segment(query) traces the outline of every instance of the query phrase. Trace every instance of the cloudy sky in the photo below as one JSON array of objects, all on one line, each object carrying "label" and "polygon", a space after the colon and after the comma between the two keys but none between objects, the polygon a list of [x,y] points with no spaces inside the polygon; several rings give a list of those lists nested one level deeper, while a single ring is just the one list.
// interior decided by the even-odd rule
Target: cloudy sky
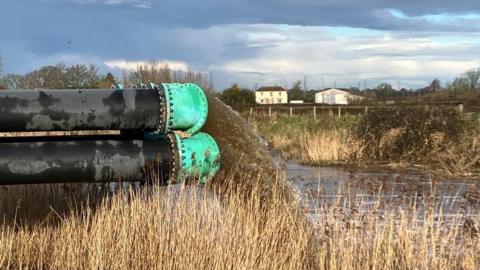
[{"label": "cloudy sky", "polygon": [[59,63],[95,63],[104,71],[112,71],[117,74],[147,60],[169,61],[174,68],[181,70],[191,69],[204,72],[212,72],[216,88],[220,89],[236,81],[247,88],[256,85],[291,85],[293,81],[307,79],[308,88],[328,87],[373,86],[386,81],[397,87],[419,87],[429,83],[435,77],[446,83],[468,69],[480,67],[480,0],[393,0],[389,1],[367,0],[186,0],[0,0],[0,49],[5,73],[24,73],[45,65]]}]

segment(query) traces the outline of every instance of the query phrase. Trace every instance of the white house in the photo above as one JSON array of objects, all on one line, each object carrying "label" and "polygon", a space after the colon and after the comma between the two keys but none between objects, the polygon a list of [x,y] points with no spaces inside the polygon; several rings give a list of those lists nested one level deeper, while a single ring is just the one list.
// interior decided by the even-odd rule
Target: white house
[{"label": "white house", "polygon": [[362,100],[363,98],[362,96],[356,95],[351,93],[347,91],[334,88],[330,88],[322,91],[317,92],[315,95],[315,103],[319,103],[337,105],[346,105],[351,103],[351,101]]},{"label": "white house", "polygon": [[255,99],[257,104],[287,104],[288,102],[288,96],[287,92],[284,88],[276,86],[271,86],[273,87],[262,87],[256,90],[255,95]]}]

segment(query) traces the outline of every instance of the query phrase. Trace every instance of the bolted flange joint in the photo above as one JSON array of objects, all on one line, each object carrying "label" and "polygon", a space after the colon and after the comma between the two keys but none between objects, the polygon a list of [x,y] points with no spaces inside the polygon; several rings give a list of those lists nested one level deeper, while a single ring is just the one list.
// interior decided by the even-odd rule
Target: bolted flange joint
[{"label": "bolted flange joint", "polygon": [[173,149],[174,155],[173,161],[174,163],[169,183],[178,183],[188,179],[196,179],[201,183],[205,183],[212,179],[218,172],[220,168],[220,151],[216,142],[210,135],[201,132],[187,138],[182,138],[179,134],[171,132],[166,136],[170,141],[172,146],[177,146]]}]

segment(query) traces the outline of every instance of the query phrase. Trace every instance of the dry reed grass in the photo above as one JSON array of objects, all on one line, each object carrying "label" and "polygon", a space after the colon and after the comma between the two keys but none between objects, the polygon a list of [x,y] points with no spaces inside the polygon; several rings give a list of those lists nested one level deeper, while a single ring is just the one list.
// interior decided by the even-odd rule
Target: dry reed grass
[{"label": "dry reed grass", "polygon": [[430,207],[421,211],[414,208],[400,208],[392,206],[380,212],[380,202],[374,202],[370,209],[366,211],[358,211],[360,205],[340,200],[329,207],[320,208],[316,213],[320,217],[316,223],[317,229],[317,267],[323,269],[478,269],[480,265],[480,256],[478,252],[480,245],[478,228],[479,220],[478,216],[470,219],[461,214],[446,215],[440,214]]},{"label": "dry reed grass", "polygon": [[297,138],[293,139],[281,134],[273,134],[269,137],[269,141],[273,147],[281,152],[283,158],[288,159],[294,159],[300,161],[301,163],[313,165],[319,165],[327,163],[340,163],[345,161],[358,150],[358,145],[351,138],[347,130],[334,129],[336,130],[327,130],[314,133],[310,133],[306,131],[299,134]]},{"label": "dry reed grass", "polygon": [[441,165],[439,167],[445,174],[454,175],[462,174],[465,175],[470,175],[475,174],[480,166],[480,135],[472,135],[459,146],[446,141],[442,138],[437,139],[439,143],[435,143],[433,152],[435,153],[432,157],[433,161]]},{"label": "dry reed grass", "polygon": [[[54,211],[57,222],[28,226],[28,221],[24,220],[14,225],[6,224],[0,225],[0,268],[5,269],[206,269],[255,269],[259,268],[292,269],[299,269],[309,265],[308,249],[311,244],[311,231],[305,219],[301,218],[298,206],[286,200],[280,185],[267,202],[260,197],[261,191],[253,189],[247,197],[238,192],[227,192],[228,195],[221,196],[209,189],[192,186],[182,186],[162,188],[154,187],[139,189],[122,189],[112,196],[102,196],[96,206],[91,206],[87,203],[80,203],[80,208],[73,208],[64,214]],[[35,199],[42,204],[42,194],[38,194],[25,203],[27,207]]]},{"label": "dry reed grass", "polygon": [[[252,122],[255,128],[259,130],[266,138],[274,149],[279,150],[283,158],[288,159],[294,159],[304,164],[315,165],[319,165],[327,163],[343,163],[360,153],[360,142],[353,137],[352,132],[350,116],[346,116],[346,120],[336,120],[335,117],[327,117],[323,119],[317,120],[306,118],[301,118],[295,117],[290,120],[284,117],[255,119]],[[342,124],[343,121],[347,122]]]},{"label": "dry reed grass", "polygon": [[[307,210],[285,196],[282,178],[278,178],[268,200],[263,199],[261,184],[254,185],[247,196],[238,190],[220,194],[211,189],[192,186],[134,188],[120,189],[113,194],[99,196],[94,204],[88,203],[86,199],[62,213],[52,210],[55,221],[29,226],[26,220],[13,225],[5,223],[0,226],[0,268],[5,269],[224,269],[451,269],[478,269],[480,263],[479,216],[474,216],[466,220],[465,216],[459,215],[444,222],[447,218],[435,211],[435,207],[425,208],[422,213],[415,207],[402,208],[398,205],[386,207],[379,201],[372,203],[340,196],[315,207],[312,213],[317,217],[309,223],[302,212]],[[32,201],[43,202],[42,193],[25,202],[28,206]],[[260,183],[259,175],[250,175],[252,181]]]}]

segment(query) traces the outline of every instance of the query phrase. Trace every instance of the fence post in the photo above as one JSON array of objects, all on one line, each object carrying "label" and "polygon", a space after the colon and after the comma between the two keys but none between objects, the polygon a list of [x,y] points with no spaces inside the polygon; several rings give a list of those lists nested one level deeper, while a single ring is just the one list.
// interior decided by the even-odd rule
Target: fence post
[{"label": "fence post", "polygon": [[340,119],[341,115],[341,108],[342,107],[338,106],[338,116]]},{"label": "fence post", "polygon": [[314,119],[316,119],[316,105],[315,107],[314,105],[313,110]]},{"label": "fence post", "polygon": [[271,116],[271,107],[268,107],[268,114],[270,118]]},{"label": "fence post", "polygon": [[368,113],[368,106],[365,106],[365,113]]},{"label": "fence post", "polygon": [[250,116],[254,115],[253,114],[253,107],[250,107]]},{"label": "fence post", "polygon": [[290,108],[290,116],[291,118],[293,114],[293,110],[291,106]]}]

